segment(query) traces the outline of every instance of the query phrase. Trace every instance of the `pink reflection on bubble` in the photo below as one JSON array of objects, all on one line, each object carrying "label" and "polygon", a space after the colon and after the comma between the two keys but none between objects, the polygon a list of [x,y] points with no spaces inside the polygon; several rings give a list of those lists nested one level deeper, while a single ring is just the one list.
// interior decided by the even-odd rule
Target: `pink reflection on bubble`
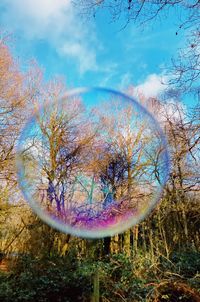
[{"label": "pink reflection on bubble", "polygon": [[128,207],[129,203],[128,200],[122,200],[118,204],[115,202],[111,204],[101,211],[94,213],[90,210],[82,210],[80,213],[78,208],[67,209],[64,214],[62,211],[59,216],[57,218],[52,210],[51,215],[56,221],[62,221],[66,226],[66,224],[72,227],[84,229],[89,230],[100,230],[115,226],[125,221],[138,216],[139,212],[137,208],[129,209]]}]

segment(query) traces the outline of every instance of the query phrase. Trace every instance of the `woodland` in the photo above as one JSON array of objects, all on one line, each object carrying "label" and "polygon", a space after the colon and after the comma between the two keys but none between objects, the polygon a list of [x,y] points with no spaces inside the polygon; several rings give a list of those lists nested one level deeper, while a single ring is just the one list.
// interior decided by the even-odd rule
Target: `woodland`
[{"label": "woodland", "polygon": [[[119,302],[200,302],[200,296],[200,136],[200,54],[199,1],[193,1],[189,4],[182,0],[176,1],[105,1],[75,1],[84,16],[93,17],[102,9],[108,9],[113,20],[117,22],[119,15],[124,14],[128,24],[136,22],[151,22],[163,11],[179,6],[186,11],[185,18],[177,31],[182,30],[188,31],[187,45],[173,58],[170,72],[174,74],[173,79],[160,99],[152,98],[146,100],[141,93],[138,100],[158,119],[167,138],[170,157],[170,173],[160,201],[151,213],[141,222],[122,233],[99,239],[85,239],[62,233],[44,223],[31,209],[19,190],[16,173],[16,146],[20,133],[28,118],[42,101],[48,102],[63,95],[67,88],[63,79],[59,77],[46,81],[40,66],[35,62],[31,62],[27,68],[22,70],[12,51],[14,44],[12,36],[1,32],[0,43],[0,301],[5,302],[60,302]],[[122,158],[111,149],[108,157],[101,168],[107,180],[115,184],[116,188],[124,188],[129,179],[123,179],[123,185],[119,174],[126,166],[132,141],[127,135],[126,146],[119,144],[117,149],[126,155]],[[49,143],[53,138],[53,145],[50,159],[51,168],[46,172],[50,180],[54,180],[58,165],[62,165],[64,161],[58,162],[58,155],[62,146],[62,134],[56,132],[58,126],[69,129],[70,125],[58,124],[58,119],[51,119],[51,123],[43,131],[48,134]],[[82,158],[86,153],[85,140],[91,137],[91,131],[84,129],[85,136],[78,139],[78,147],[73,145],[73,139],[64,159],[75,159],[68,164],[68,171],[82,162]],[[194,99],[193,105],[186,108],[181,101],[183,95]],[[80,105],[76,103],[74,113],[79,119]],[[111,121],[103,120],[113,136]],[[92,153],[93,140],[89,139],[87,146]],[[97,161],[90,163],[93,169],[100,166]],[[134,173],[130,163],[130,176]],[[131,95],[131,89],[126,92]],[[115,130],[116,138],[119,133]],[[79,150],[84,150],[82,154]]]}]

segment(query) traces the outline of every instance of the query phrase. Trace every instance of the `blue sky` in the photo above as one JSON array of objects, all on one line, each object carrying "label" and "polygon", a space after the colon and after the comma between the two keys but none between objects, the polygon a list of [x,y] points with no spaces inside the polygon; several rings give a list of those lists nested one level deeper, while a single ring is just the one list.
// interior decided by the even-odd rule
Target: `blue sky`
[{"label": "blue sky", "polygon": [[124,91],[129,85],[133,85],[147,96],[155,96],[166,88],[161,84],[160,79],[166,80],[164,73],[166,66],[170,65],[171,57],[176,54],[179,48],[183,47],[185,40],[184,33],[176,34],[179,23],[178,15],[173,12],[162,22],[157,21],[155,24],[147,24],[142,28],[137,27],[134,23],[130,23],[125,29],[121,30],[124,24],[123,20],[116,22],[110,22],[110,18],[106,11],[101,11],[94,19],[86,20],[81,19],[71,4],[69,0],[1,0],[0,7],[0,27],[9,32],[14,33],[16,44],[15,51],[15,56],[20,57],[22,64],[30,59],[35,58],[39,64],[45,71],[45,77],[48,79],[56,75],[61,75],[65,77],[67,87],[71,88],[83,86],[103,86]]}]

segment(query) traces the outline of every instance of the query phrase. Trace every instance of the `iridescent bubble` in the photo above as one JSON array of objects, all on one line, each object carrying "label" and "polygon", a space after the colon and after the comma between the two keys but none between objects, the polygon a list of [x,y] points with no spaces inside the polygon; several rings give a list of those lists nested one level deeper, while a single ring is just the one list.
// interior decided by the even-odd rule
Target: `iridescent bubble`
[{"label": "iridescent bubble", "polygon": [[158,123],[152,115],[135,100],[121,93],[112,90],[99,88],[84,88],[69,92],[60,99],[45,103],[36,112],[25,125],[18,142],[17,151],[17,160],[18,180],[22,191],[27,201],[38,216],[47,223],[61,231],[82,237],[97,238],[113,235],[124,231],[139,222],[147,216],[159,200],[164,186],[167,180],[169,171],[169,159],[165,137]]}]

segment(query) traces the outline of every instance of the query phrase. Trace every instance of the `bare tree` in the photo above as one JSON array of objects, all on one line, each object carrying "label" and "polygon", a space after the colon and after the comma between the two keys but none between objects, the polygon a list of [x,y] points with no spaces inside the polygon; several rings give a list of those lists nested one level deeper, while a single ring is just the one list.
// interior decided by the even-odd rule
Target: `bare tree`
[{"label": "bare tree", "polygon": [[128,24],[131,21],[138,21],[142,23],[153,19],[157,17],[161,17],[162,19],[164,13],[167,14],[171,10],[182,10],[182,18],[181,27],[184,25],[190,26],[198,23],[198,15],[199,4],[200,4],[198,0],[193,0],[189,2],[182,0],[168,0],[164,1],[160,0],[147,0],[137,1],[129,0],[125,1],[121,0],[99,0],[101,1],[91,0],[88,1],[84,0],[77,1],[73,1],[75,6],[79,7],[81,14],[91,15],[92,14],[95,18],[95,14],[101,9],[108,10],[111,16],[114,20],[118,20],[124,14]]},{"label": "bare tree", "polygon": [[[200,160],[199,155],[200,137],[199,132],[200,126],[199,121],[198,106],[195,107],[193,111],[189,111],[189,109],[184,107],[182,103],[175,99],[172,101],[160,102],[159,107],[154,111],[159,117],[168,140],[168,147],[170,152],[171,170],[168,182],[166,186],[160,211],[158,211],[160,232],[162,235],[165,243],[167,254],[170,254],[168,249],[171,245],[170,242],[176,241],[176,244],[183,245],[189,244],[188,240],[190,232],[190,238],[192,237],[195,244],[199,244],[196,235],[198,232],[198,216],[199,206],[197,201],[199,197],[200,186],[199,169],[200,168],[199,164]],[[174,239],[175,233],[180,233],[176,240]],[[194,223],[191,223],[192,217],[194,217]],[[163,226],[160,225],[160,221],[164,222]]]},{"label": "bare tree", "polygon": [[2,38],[0,41],[0,176],[1,182],[11,181],[11,180],[15,181],[15,170],[14,166],[16,142],[22,126],[26,120],[28,112],[27,108],[30,107],[32,101],[38,90],[39,72],[33,68],[26,73],[21,72],[17,63],[13,57],[7,43],[6,38]]},{"label": "bare tree", "polygon": [[95,16],[99,10],[105,10],[109,12],[113,20],[117,21],[123,16],[122,20],[126,20],[124,26],[125,28],[128,24],[137,23],[142,24],[159,19],[161,23],[169,15],[169,11],[180,16],[180,20],[179,25],[176,31],[176,35],[180,34],[183,30],[187,36],[187,41],[185,47],[179,50],[178,54],[172,59],[172,65],[168,72],[173,74],[173,79],[169,82],[173,85],[176,85],[184,91],[191,91],[199,94],[200,60],[200,28],[199,24],[200,14],[200,4],[199,0],[193,0],[189,1],[181,0],[168,0],[164,1],[160,0],[135,0],[137,1],[129,0],[102,0],[98,1],[94,0],[81,0],[77,1],[74,1],[74,4],[82,15],[91,16]]},{"label": "bare tree", "polygon": [[58,83],[49,88],[42,108],[37,109],[34,117],[26,127],[26,134],[24,138],[22,134],[22,145],[20,148],[19,157],[22,169],[22,178],[27,184],[23,187],[24,191],[31,191],[29,198],[34,199],[36,203],[39,202],[50,215],[55,215],[62,221],[70,224],[74,218],[72,214],[73,211],[81,211],[81,206],[87,206],[91,199],[87,181],[91,176],[90,170],[87,166],[89,159],[93,149],[93,143],[96,137],[96,132],[95,127],[85,109],[81,101],[78,97],[71,97],[61,98],[63,87]]}]

